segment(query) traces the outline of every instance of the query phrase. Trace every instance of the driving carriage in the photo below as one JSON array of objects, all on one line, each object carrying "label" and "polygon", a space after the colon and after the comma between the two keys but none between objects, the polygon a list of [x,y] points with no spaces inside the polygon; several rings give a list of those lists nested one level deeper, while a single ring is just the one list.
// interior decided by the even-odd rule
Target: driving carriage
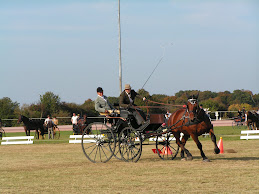
[{"label": "driving carriage", "polygon": [[[86,127],[82,135],[82,139],[81,143],[84,155],[92,162],[108,162],[113,156],[127,162],[136,162],[140,159],[142,152],[142,146],[144,141],[149,138],[155,139],[156,145],[156,152],[161,159],[174,159],[177,155],[181,147],[181,155],[182,159],[192,160],[192,156],[188,150],[184,147],[189,137],[191,136],[200,150],[203,161],[209,161],[202,150],[202,146],[198,139],[198,136],[209,132],[215,147],[214,151],[217,155],[220,151],[216,143],[216,138],[213,131],[213,126],[207,117],[203,109],[200,109],[197,100],[198,96],[192,96],[188,101],[187,107],[180,109],[171,115],[167,124],[165,124],[164,114],[150,114],[142,124],[136,125],[135,118],[132,112],[126,109],[120,109],[120,114],[108,115],[102,118],[106,122],[95,122]],[[183,138],[180,140],[180,134],[183,134]],[[186,154],[187,158],[183,155]]]},{"label": "driving carriage", "polygon": [[[106,162],[110,160],[114,155],[117,159],[121,159],[128,162],[129,161],[137,162],[141,156],[142,150],[142,145],[145,140],[156,135],[166,129],[163,124],[164,124],[164,114],[156,114],[150,115],[148,119],[140,125],[136,127],[135,119],[133,115],[130,111],[126,110],[120,110],[120,115],[110,115],[105,117],[101,117],[100,120],[105,122],[95,122],[90,124],[84,131],[82,137],[82,148],[85,155],[90,161],[95,162]],[[173,144],[169,145],[172,138],[166,142],[166,138],[162,139],[160,135],[156,142],[158,153],[162,158],[169,157],[173,157],[173,158],[177,155],[179,148],[178,146]],[[171,154],[162,153],[163,149],[161,147],[166,146],[171,150]]]},{"label": "driving carriage", "polygon": [[232,128],[235,129],[241,129],[241,128],[245,129],[246,127],[245,117],[240,118],[242,117],[234,117],[234,119],[232,123]]}]

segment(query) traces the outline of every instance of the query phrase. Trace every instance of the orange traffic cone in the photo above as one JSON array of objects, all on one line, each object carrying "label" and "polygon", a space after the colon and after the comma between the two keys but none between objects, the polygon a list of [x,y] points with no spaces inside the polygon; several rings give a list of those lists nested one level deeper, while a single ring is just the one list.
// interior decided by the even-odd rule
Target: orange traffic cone
[{"label": "orange traffic cone", "polygon": [[167,147],[163,147],[162,151],[162,155],[172,155],[173,154],[170,148],[171,147],[165,146]]},{"label": "orange traffic cone", "polygon": [[220,154],[224,153],[223,145],[223,141],[221,136],[220,139],[217,145],[220,150]]}]

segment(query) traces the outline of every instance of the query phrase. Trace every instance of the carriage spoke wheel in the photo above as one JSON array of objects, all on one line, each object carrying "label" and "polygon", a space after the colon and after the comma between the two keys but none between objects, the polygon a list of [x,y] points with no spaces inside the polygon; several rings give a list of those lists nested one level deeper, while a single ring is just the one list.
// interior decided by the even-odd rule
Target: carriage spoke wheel
[{"label": "carriage spoke wheel", "polygon": [[140,134],[134,129],[130,127],[127,127],[123,129],[119,135],[119,149],[122,159],[127,162],[137,162],[139,159],[141,155],[142,151],[142,143]]},{"label": "carriage spoke wheel", "polygon": [[83,152],[85,155],[91,162],[96,163],[104,163],[110,160],[112,157],[114,153],[115,147],[115,140],[114,135],[110,127],[109,127],[105,124],[97,122],[91,124],[87,127],[84,130],[82,137],[81,145],[82,145]]},{"label": "carriage spoke wheel", "polygon": [[238,127],[237,123],[234,121],[232,123],[232,127],[233,129],[237,129]]},{"label": "carriage spoke wheel", "polygon": [[120,155],[119,144],[119,134],[118,133],[114,133],[114,135],[116,140],[115,144],[116,143],[115,145],[114,156],[116,159],[123,160],[121,154]]},{"label": "carriage spoke wheel", "polygon": [[179,150],[179,146],[176,144],[174,138],[170,135],[172,134],[169,133],[162,135],[156,137],[156,150],[159,157],[164,160],[173,160],[177,155]]}]

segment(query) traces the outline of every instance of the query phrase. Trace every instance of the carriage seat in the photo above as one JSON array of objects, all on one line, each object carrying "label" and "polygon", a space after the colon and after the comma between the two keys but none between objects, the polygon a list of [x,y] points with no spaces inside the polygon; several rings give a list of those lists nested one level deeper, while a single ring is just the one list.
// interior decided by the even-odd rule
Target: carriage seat
[{"label": "carriage seat", "polygon": [[120,110],[114,109],[116,110],[108,110],[108,112],[102,112],[98,113],[101,115],[99,116],[113,116],[114,114],[118,114],[119,115],[120,114]]}]

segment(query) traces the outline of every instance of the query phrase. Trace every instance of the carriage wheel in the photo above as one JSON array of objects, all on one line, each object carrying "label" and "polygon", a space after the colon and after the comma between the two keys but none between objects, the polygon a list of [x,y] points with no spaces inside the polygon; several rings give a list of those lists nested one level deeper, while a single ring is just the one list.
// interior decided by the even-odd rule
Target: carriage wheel
[{"label": "carriage wheel", "polygon": [[179,146],[176,144],[174,138],[170,135],[172,134],[168,133],[161,136],[157,136],[156,141],[156,150],[159,157],[164,160],[173,160],[177,155],[179,150]]},{"label": "carriage wheel", "polygon": [[109,127],[105,124],[98,122],[90,124],[88,127],[87,126],[84,130],[82,137],[81,145],[82,145],[83,152],[85,155],[91,162],[96,163],[104,163],[110,160],[112,157],[114,153],[115,147],[115,140],[114,135],[110,127]]},{"label": "carriage wheel", "polygon": [[59,139],[60,137],[60,131],[58,127],[56,127],[54,131],[54,139]]},{"label": "carriage wheel", "polygon": [[116,140],[115,145],[114,156],[116,159],[123,160],[121,154],[120,155],[119,142],[119,134],[118,133],[114,133],[115,138]]},{"label": "carriage wheel", "polygon": [[119,135],[119,149],[122,159],[127,162],[131,161],[133,162],[137,162],[139,159],[142,153],[142,143],[140,134],[134,129],[130,127],[127,127],[123,129]]},{"label": "carriage wheel", "polygon": [[238,129],[239,127],[238,122],[233,121],[232,124],[232,128],[234,129]]},{"label": "carriage wheel", "polygon": [[246,122],[242,122],[240,128],[242,129],[246,129],[247,127]]}]

